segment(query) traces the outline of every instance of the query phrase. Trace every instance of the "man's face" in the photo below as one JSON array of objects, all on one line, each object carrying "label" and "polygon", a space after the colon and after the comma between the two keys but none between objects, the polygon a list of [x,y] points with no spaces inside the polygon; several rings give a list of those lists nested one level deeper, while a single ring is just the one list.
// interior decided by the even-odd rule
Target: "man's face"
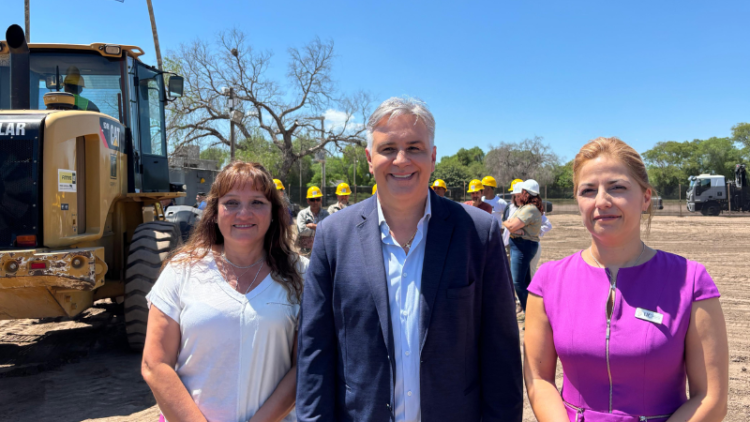
[{"label": "man's face", "polygon": [[316,214],[320,211],[322,203],[322,198],[309,198],[308,197],[307,202],[310,207],[311,211]]},{"label": "man's face", "polygon": [[474,205],[475,206],[479,206],[482,202],[482,191],[477,191],[479,192],[472,192],[471,194],[471,198]]},{"label": "man's face", "polygon": [[344,204],[348,204],[349,200],[349,195],[337,195],[337,199],[339,203]]},{"label": "man's face", "polygon": [[491,199],[495,197],[494,190],[494,188],[490,186],[484,186],[483,191],[484,192],[482,192],[486,199]]},{"label": "man's face", "polygon": [[205,196],[199,195],[196,196],[196,201],[199,203],[205,200]]},{"label": "man's face", "polygon": [[441,187],[435,187],[434,190],[437,195],[441,197],[445,197],[446,191],[446,189]]},{"label": "man's face", "polygon": [[429,183],[430,176],[435,167],[436,149],[431,143],[429,131],[422,121],[415,121],[416,117],[412,115],[400,115],[388,121],[389,116],[383,119],[373,132],[372,151],[366,151],[370,171],[375,177],[378,188],[378,196],[384,203],[416,203],[424,200]]}]

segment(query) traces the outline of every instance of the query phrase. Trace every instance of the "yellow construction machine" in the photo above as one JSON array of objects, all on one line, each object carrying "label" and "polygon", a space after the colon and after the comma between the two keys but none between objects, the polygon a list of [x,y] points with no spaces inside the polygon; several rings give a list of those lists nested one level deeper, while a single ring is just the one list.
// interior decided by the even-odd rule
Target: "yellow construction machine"
[{"label": "yellow construction machine", "polygon": [[6,31],[6,41],[0,41],[0,319],[73,317],[103,298],[112,298],[123,304],[130,347],[141,349],[144,343],[148,310],[145,297],[158,276],[162,262],[181,241],[180,227],[164,220],[162,203],[184,195],[184,186],[169,184],[164,105],[182,92],[183,78],[172,74],[165,85],[165,73],[141,62],[142,50],[135,46],[98,43],[87,45],[49,44],[27,44],[23,31],[17,24]]}]

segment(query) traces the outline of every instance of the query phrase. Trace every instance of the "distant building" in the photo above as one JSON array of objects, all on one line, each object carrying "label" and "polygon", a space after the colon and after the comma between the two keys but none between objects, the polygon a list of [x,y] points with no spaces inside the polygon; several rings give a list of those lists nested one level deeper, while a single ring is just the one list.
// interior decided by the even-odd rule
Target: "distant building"
[{"label": "distant building", "polygon": [[181,183],[186,185],[186,197],[179,198],[175,201],[177,205],[194,205],[197,192],[204,192],[208,193],[215,178],[219,171],[219,162],[216,160],[208,160],[200,159],[200,147],[197,145],[187,145],[182,147],[174,154],[169,157],[169,178],[171,183]]}]

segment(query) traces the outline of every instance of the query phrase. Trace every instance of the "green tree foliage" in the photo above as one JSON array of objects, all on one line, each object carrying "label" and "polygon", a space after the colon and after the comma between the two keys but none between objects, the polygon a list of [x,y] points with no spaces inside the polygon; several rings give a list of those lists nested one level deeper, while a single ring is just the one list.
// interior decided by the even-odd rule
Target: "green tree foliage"
[{"label": "green tree foliage", "polygon": [[556,188],[561,189],[573,189],[573,160],[571,160],[566,163],[561,165],[557,164],[553,166],[554,181],[552,185]]},{"label": "green tree foliage", "polygon": [[[328,156],[326,159],[326,185],[335,187],[337,183],[342,182],[349,184],[352,188],[355,186],[370,186],[374,183],[374,179],[369,172],[369,167],[366,159],[365,148],[361,146],[348,145],[336,156]],[[312,165],[312,176],[306,187],[317,186],[322,187],[322,165],[317,162]]]},{"label": "green tree foliage", "polygon": [[736,164],[746,162],[748,158],[747,148],[743,149],[737,147],[744,142],[745,136],[750,133],[750,124],[741,123],[732,128],[733,138],[722,138],[714,137],[704,140],[697,139],[692,141],[679,142],[673,141],[659,142],[651,149],[641,154],[647,166],[650,182],[656,187],[674,186],[678,184],[687,184],[689,176],[701,174],[712,174],[723,175],[731,180],[734,176],[734,169]]},{"label": "green tree foliage", "polygon": [[650,183],[656,187],[669,186],[673,186],[681,183],[686,185],[689,175],[696,175],[702,172],[699,164],[697,160],[700,140],[693,141],[680,142],[672,141],[658,142],[653,148],[643,153],[642,156],[647,166]]},{"label": "green tree foliage", "polygon": [[750,123],[739,123],[732,127],[732,140],[741,144],[745,147],[746,151],[750,151]]},{"label": "green tree foliage", "polygon": [[214,147],[210,147],[205,149],[200,152],[200,159],[205,160],[212,160],[217,161],[217,169],[221,169],[229,160],[229,151],[222,148]]},{"label": "green tree foliage", "polygon": [[439,179],[444,180],[449,187],[454,187],[463,186],[464,182],[468,183],[471,179],[481,179],[489,174],[486,169],[484,162],[485,153],[480,147],[474,147],[470,149],[461,148],[457,153],[451,156],[445,156],[441,158],[440,162],[436,164],[435,172],[433,172],[430,182]]}]

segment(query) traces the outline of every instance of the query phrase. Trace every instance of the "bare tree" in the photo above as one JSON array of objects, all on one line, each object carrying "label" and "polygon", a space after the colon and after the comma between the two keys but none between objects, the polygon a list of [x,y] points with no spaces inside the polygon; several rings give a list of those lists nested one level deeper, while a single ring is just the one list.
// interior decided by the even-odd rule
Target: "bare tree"
[{"label": "bare tree", "polygon": [[[371,101],[369,95],[363,92],[338,97],[331,75],[334,56],[334,45],[332,41],[321,41],[318,37],[300,49],[290,47],[286,82],[283,86],[267,76],[272,57],[271,53],[257,51],[250,46],[244,33],[236,29],[220,33],[213,44],[199,39],[181,46],[178,52],[169,55],[166,66],[185,77],[185,95],[170,105],[169,111],[168,130],[174,154],[187,144],[207,141],[212,145],[230,145],[226,87],[234,88],[235,108],[242,117],[235,123],[240,139],[252,137],[254,127],[261,129],[276,148],[280,149],[282,160],[277,177],[284,181],[298,159],[325,149],[332,145],[365,143],[365,123]],[[319,116],[330,108],[345,113],[345,121],[327,127],[321,137],[320,121],[307,119]],[[293,147],[293,139],[301,133],[322,141],[303,149]]]},{"label": "bare tree", "polygon": [[532,139],[526,139],[518,143],[501,143],[497,146],[490,146],[490,151],[485,155],[484,162],[486,167],[499,183],[508,186],[513,179],[534,179],[542,185],[554,183],[554,166],[560,162],[557,155],[553,153],[549,145],[545,144],[542,137],[537,136]]}]

